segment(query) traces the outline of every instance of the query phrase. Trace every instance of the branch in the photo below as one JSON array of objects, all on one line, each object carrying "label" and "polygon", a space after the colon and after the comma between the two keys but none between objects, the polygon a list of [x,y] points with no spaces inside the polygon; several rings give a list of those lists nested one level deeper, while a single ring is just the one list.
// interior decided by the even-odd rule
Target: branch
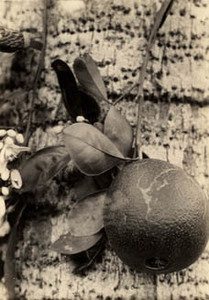
[{"label": "branch", "polygon": [[41,51],[38,65],[35,76],[33,84],[33,88],[32,93],[30,100],[30,107],[27,125],[25,135],[25,145],[27,145],[29,141],[31,128],[32,121],[33,115],[34,106],[36,95],[37,86],[40,78],[40,76],[44,66],[44,62],[46,49],[47,29],[47,0],[44,0],[44,4],[43,21],[43,31],[42,42],[43,46]]}]

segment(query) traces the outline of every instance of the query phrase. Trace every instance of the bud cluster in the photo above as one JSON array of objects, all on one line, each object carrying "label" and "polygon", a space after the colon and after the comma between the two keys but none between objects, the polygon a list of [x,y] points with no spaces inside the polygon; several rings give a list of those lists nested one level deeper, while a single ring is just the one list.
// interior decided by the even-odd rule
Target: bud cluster
[{"label": "bud cluster", "polygon": [[20,173],[17,169],[9,169],[8,164],[16,158],[20,152],[29,150],[29,147],[21,146],[24,142],[23,134],[18,133],[12,129],[7,130],[3,129],[0,129],[0,237],[2,237],[9,233],[10,228],[9,224],[7,220],[7,215],[9,211],[6,207],[6,202],[9,197],[10,192],[12,188],[19,189],[22,187],[22,181]]}]

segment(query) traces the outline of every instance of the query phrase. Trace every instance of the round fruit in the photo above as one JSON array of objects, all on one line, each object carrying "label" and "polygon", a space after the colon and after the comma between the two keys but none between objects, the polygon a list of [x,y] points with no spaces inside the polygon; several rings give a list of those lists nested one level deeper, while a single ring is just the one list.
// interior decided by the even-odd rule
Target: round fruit
[{"label": "round fruit", "polygon": [[167,273],[180,270],[190,265],[200,256],[206,245],[209,234],[209,205],[208,200],[204,193],[198,184],[181,169],[169,163],[159,160],[148,159],[140,161],[136,161],[126,165],[113,182],[109,189],[104,207],[104,226],[109,240],[112,247],[124,263],[137,270],[142,272],[155,273]]}]

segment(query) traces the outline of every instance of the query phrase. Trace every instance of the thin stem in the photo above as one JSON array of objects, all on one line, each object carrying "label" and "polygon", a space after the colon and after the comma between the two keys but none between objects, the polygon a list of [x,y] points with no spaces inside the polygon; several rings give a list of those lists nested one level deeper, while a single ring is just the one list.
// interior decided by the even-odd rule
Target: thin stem
[{"label": "thin stem", "polygon": [[44,62],[46,50],[47,29],[47,6],[48,0],[44,0],[44,4],[43,21],[43,38],[42,36],[43,42],[43,46],[40,54],[39,61],[35,76],[33,83],[33,87],[32,94],[30,100],[30,104],[28,120],[25,135],[25,145],[27,145],[29,141],[31,128],[32,121],[34,109],[34,107],[37,91],[37,87],[40,77],[42,71],[44,66]]},{"label": "thin stem", "polygon": [[123,94],[117,99],[116,100],[113,104],[114,105],[116,105],[118,103],[128,95],[131,91],[137,87],[138,87],[138,81],[136,84],[135,82],[132,86],[125,90]]},{"label": "thin stem", "polygon": [[138,108],[136,132],[136,136],[135,143],[136,154],[138,154],[138,157],[141,158],[141,133],[142,115],[142,109],[144,101],[143,88],[143,84],[145,77],[146,70],[149,58],[150,52],[149,50],[150,40],[149,40],[147,48],[146,54],[143,65],[142,66],[142,70],[139,77],[139,85],[137,94],[136,98],[138,103]]},{"label": "thin stem", "polygon": [[141,157],[141,135],[142,113],[142,109],[144,101],[143,86],[144,81],[147,67],[150,54],[151,47],[155,40],[158,30],[163,24],[170,10],[174,0],[165,0],[160,9],[157,13],[156,16],[153,28],[152,29],[148,42],[146,50],[146,54],[142,65],[141,71],[139,75],[139,86],[137,94],[138,110],[137,124],[136,129],[135,150],[135,156],[138,152],[138,157],[142,158]]}]

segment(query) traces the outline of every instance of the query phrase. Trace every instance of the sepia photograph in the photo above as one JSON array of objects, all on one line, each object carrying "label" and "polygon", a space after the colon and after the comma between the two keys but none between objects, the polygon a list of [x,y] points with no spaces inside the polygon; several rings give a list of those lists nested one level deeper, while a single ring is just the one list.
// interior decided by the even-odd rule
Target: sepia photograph
[{"label": "sepia photograph", "polygon": [[0,300],[209,300],[209,55],[209,0],[0,0]]}]

